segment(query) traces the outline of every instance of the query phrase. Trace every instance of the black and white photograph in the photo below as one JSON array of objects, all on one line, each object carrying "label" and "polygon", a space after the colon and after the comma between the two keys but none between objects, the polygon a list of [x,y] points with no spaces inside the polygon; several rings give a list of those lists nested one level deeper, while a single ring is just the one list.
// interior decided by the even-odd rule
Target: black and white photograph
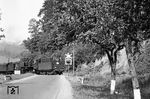
[{"label": "black and white photograph", "polygon": [[0,0],[0,99],[150,99],[150,0]]}]

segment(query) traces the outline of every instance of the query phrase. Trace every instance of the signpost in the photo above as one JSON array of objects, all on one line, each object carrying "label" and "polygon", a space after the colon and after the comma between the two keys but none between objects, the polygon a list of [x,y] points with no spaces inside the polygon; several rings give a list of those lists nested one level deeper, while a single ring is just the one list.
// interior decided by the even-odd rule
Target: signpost
[{"label": "signpost", "polygon": [[19,94],[19,86],[7,86],[7,93],[8,95],[12,95]]},{"label": "signpost", "polygon": [[71,54],[67,53],[68,54],[64,54],[66,55],[65,60],[65,65],[72,65],[72,58]]},{"label": "signpost", "polygon": [[71,64],[72,66],[72,54],[67,53],[66,55],[65,53],[65,65],[67,65],[68,67],[68,74],[69,72],[69,67]]},{"label": "signpost", "polygon": [[73,45],[73,76],[74,74],[75,68],[74,70],[75,66],[75,53],[74,46],[74,42]]}]

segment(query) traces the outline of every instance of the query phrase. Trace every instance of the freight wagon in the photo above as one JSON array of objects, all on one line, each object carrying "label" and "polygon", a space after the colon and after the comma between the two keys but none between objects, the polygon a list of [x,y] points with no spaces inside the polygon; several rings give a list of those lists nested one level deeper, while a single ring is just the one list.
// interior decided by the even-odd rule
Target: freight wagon
[{"label": "freight wagon", "polygon": [[57,60],[55,60],[51,58],[46,57],[42,57],[38,59],[37,59],[34,67],[35,69],[35,73],[38,74],[42,74],[46,75],[53,74],[60,74],[58,75],[62,74],[65,69],[64,66],[63,62],[59,59]]},{"label": "freight wagon", "polygon": [[13,74],[15,69],[16,64],[11,62],[10,63],[0,64],[0,74]]}]

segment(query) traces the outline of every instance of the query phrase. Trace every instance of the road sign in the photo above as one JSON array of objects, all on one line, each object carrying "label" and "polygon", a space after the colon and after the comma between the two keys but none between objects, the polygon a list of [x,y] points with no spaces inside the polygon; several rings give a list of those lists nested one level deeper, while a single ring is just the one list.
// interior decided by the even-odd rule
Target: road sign
[{"label": "road sign", "polygon": [[65,60],[65,65],[72,65],[72,54],[66,53],[68,54],[64,54],[66,55]]},{"label": "road sign", "polygon": [[71,58],[72,60],[72,54],[67,53],[66,55],[65,53],[66,58]]},{"label": "road sign", "polygon": [[72,65],[72,59],[71,58],[69,59],[70,58],[65,58],[65,65]]},{"label": "road sign", "polygon": [[12,95],[19,94],[19,86],[7,86],[7,94]]}]

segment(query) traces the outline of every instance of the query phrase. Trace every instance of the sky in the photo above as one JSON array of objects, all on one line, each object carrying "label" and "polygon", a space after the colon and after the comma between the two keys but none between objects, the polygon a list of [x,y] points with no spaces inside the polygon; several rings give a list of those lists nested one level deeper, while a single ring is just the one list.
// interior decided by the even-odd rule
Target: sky
[{"label": "sky", "polygon": [[[4,29],[3,35],[4,34],[5,34],[5,38],[1,41],[13,42],[14,43],[19,43],[28,38],[26,37],[29,37],[28,28],[29,20],[32,18],[38,18],[37,16],[39,12],[39,11],[42,7],[44,0],[0,0],[0,10],[1,8],[0,12],[2,12],[2,17],[0,23],[0,27],[1,25]],[[2,34],[1,32],[0,34]]]}]

